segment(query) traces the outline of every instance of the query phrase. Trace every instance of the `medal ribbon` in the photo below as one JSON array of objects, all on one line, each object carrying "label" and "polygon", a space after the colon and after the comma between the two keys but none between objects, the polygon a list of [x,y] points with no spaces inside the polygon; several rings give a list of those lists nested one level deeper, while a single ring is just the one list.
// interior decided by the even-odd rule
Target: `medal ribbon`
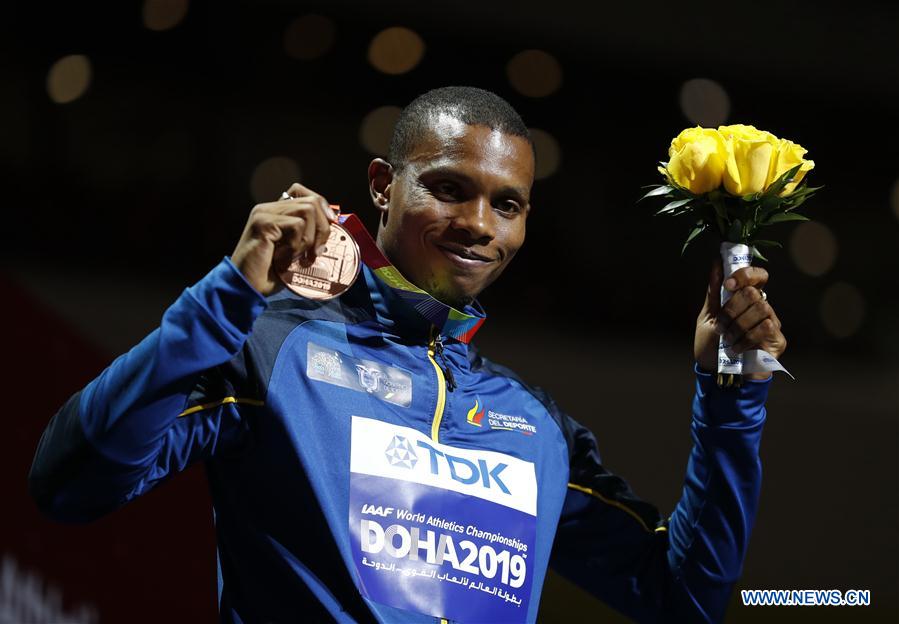
[{"label": "medal ribbon", "polygon": [[474,310],[475,314],[460,311],[434,298],[428,293],[408,281],[390,262],[380,250],[360,219],[354,214],[339,214],[338,221],[352,236],[359,246],[363,262],[397,295],[411,305],[425,318],[436,326],[442,328],[442,333],[464,343],[469,343],[486,318],[484,314]]}]

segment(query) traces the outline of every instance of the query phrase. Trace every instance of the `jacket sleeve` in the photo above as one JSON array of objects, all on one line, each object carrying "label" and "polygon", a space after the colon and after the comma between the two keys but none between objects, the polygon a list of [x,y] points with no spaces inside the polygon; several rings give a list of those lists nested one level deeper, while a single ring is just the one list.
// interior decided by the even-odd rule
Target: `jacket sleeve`
[{"label": "jacket sleeve", "polygon": [[128,352],[115,359],[98,377],[72,396],[49,422],[40,440],[29,475],[29,491],[43,513],[60,521],[81,522],[97,518],[152,488],[157,482],[197,461],[238,445],[247,426],[238,403],[260,404],[261,396],[241,396],[241,391],[254,393],[247,378],[242,349],[257,317],[268,304],[226,256],[207,276],[185,291],[164,313],[160,326]]},{"label": "jacket sleeve", "polygon": [[655,507],[637,498],[624,480],[603,468],[593,434],[566,415],[560,415],[570,452],[570,483],[555,541],[551,564],[556,570],[614,608],[639,622],[722,622],[733,585],[740,575],[759,500],[761,468],[758,452],[766,412],[764,404],[771,381],[746,381],[741,388],[720,389],[712,376],[697,369],[691,433],[693,442],[682,496],[668,520],[663,519]]}]

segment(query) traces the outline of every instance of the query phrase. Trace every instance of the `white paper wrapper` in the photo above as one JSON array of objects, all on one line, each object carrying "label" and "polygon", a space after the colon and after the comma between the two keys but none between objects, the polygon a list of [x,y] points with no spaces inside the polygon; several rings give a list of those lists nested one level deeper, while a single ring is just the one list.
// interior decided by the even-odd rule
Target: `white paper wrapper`
[{"label": "white paper wrapper", "polygon": [[[718,373],[725,374],[737,374],[782,371],[792,378],[794,377],[770,354],[762,350],[750,350],[740,354],[732,352],[722,335],[719,342],[718,359]],[[724,273],[721,290],[721,303],[722,307],[730,298],[732,293],[724,288],[723,283],[737,270],[751,265],[753,257],[752,248],[743,244],[727,242],[722,242],[720,248],[723,263]]]}]

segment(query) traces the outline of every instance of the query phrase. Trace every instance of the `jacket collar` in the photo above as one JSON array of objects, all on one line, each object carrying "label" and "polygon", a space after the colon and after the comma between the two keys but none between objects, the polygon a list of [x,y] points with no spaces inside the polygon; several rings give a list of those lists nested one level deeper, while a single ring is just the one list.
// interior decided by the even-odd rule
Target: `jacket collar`
[{"label": "jacket collar", "polygon": [[364,265],[362,271],[380,321],[388,326],[410,326],[410,329],[428,328],[430,324],[440,329],[442,335],[453,338],[463,343],[469,343],[486,318],[486,313],[477,301],[460,311],[436,299],[404,278],[397,268],[393,266],[381,251],[356,214],[340,215],[340,222],[358,243]]}]

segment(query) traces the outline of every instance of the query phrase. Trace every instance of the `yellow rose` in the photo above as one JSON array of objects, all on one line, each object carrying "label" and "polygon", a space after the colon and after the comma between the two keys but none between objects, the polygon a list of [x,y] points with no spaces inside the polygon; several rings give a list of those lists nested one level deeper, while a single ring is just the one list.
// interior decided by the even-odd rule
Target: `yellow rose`
[{"label": "yellow rose", "polygon": [[716,129],[698,127],[686,129],[672,140],[669,150],[669,160],[666,173],[673,182],[695,194],[702,194],[720,187],[725,165],[726,152],[724,142]]},{"label": "yellow rose", "polygon": [[811,170],[815,166],[814,161],[804,159],[803,157],[808,151],[801,146],[786,139],[780,139],[778,148],[775,165],[772,171],[771,182],[776,180],[787,171],[801,163],[801,167],[794,176],[794,181],[787,184],[779,196],[783,197],[791,194],[802,180],[807,172]]},{"label": "yellow rose", "polygon": [[750,125],[736,124],[727,126],[719,126],[718,130],[723,137],[727,151],[723,181],[725,189],[732,195],[741,196],[762,191],[773,181],[772,175],[776,164],[780,141],[777,137],[767,131],[761,131]]}]

